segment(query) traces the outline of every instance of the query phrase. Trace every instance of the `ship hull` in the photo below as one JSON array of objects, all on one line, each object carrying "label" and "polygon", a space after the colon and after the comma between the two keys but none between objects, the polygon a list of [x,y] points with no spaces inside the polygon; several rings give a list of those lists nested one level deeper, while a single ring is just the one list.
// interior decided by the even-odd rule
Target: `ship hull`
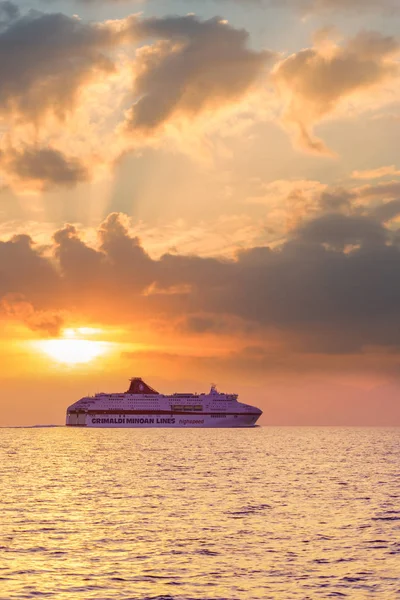
[{"label": "ship hull", "polygon": [[255,413],[246,414],[242,413],[220,416],[209,414],[188,415],[178,414],[142,414],[138,415],[126,414],[127,415],[119,414],[95,414],[79,413],[68,417],[66,425],[76,427],[111,428],[225,428],[254,427],[260,415]]}]

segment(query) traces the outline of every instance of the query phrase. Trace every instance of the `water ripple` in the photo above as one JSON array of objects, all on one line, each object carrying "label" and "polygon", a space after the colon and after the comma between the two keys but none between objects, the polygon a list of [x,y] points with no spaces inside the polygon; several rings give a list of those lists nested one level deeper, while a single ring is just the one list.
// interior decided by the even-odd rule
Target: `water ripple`
[{"label": "water ripple", "polygon": [[332,598],[400,600],[398,569],[400,550],[399,470],[400,436],[399,429],[281,428],[246,430],[85,430],[56,429],[0,429],[0,591],[0,600],[47,598],[64,600],[312,600]]}]

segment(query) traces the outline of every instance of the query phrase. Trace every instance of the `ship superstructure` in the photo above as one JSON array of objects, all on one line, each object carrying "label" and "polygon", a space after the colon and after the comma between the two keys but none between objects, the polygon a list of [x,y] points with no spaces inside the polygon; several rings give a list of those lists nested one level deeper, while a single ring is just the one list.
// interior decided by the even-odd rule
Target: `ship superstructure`
[{"label": "ship superstructure", "polygon": [[178,393],[168,395],[160,394],[138,377],[130,379],[130,388],[124,393],[98,393],[93,396],[84,397],[67,408],[66,425],[82,427],[129,428],[158,427],[180,428],[185,427],[253,427],[263,412],[258,408],[239,402],[237,394],[231,394],[219,393],[213,384],[208,394]]}]

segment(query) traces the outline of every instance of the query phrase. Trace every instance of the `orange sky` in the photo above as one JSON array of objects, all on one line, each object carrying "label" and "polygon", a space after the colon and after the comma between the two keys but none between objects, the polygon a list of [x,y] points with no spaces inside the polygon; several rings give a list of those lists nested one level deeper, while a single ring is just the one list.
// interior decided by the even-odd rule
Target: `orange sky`
[{"label": "orange sky", "polygon": [[400,166],[397,149],[400,132],[400,14],[393,1],[291,0],[284,2],[165,0],[161,2],[72,2],[28,0],[24,9],[11,2],[0,2],[0,119],[0,311],[1,365],[0,426],[64,422],[65,407],[87,393],[124,390],[130,376],[142,376],[162,392],[207,390],[211,381],[264,410],[263,424],[399,425],[400,269]]}]

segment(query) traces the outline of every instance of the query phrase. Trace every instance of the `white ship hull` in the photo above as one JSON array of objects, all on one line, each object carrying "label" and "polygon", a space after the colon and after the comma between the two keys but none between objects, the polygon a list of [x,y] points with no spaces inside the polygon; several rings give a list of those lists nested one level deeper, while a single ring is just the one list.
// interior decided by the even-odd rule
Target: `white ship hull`
[{"label": "white ship hull", "polygon": [[95,415],[81,415],[74,417],[71,416],[67,424],[70,426],[102,428],[191,428],[217,428],[254,427],[260,415],[250,414],[226,415],[223,417],[217,417],[209,415],[183,415],[171,414],[170,416],[149,414],[137,415]]},{"label": "white ship hull", "polygon": [[209,394],[180,393],[169,395],[160,394],[148,385],[140,378],[132,378],[129,390],[123,393],[100,393],[80,399],[67,409],[66,425],[76,427],[113,428],[224,428],[254,427],[263,411],[255,407],[237,401],[237,394],[227,394],[219,393],[213,385]]}]

